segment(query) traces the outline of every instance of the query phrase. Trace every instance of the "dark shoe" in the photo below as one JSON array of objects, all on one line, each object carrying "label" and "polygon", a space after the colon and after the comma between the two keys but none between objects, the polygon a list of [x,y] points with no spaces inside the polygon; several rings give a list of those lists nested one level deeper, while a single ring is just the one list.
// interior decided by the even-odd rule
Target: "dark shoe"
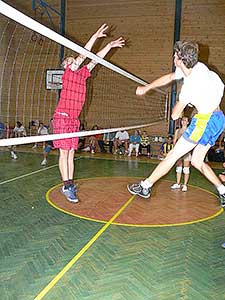
[{"label": "dark shoe", "polygon": [[69,188],[65,188],[63,185],[62,190],[62,192],[64,196],[65,196],[67,200],[74,203],[78,203],[79,201],[76,195],[76,193],[74,193],[74,191]]},{"label": "dark shoe", "polygon": [[151,195],[151,189],[149,188],[147,189],[142,187],[141,184],[142,183],[139,183],[135,184],[127,185],[128,190],[131,194],[136,195],[138,195],[144,198],[149,198]]}]

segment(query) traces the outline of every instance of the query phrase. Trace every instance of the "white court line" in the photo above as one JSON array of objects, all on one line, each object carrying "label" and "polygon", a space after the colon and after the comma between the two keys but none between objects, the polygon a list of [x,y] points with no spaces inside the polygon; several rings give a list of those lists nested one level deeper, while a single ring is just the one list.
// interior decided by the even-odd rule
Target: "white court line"
[{"label": "white court line", "polygon": [[[54,167],[58,166],[58,164],[55,164],[55,165],[48,167],[46,167],[42,169],[40,169],[36,171],[29,173],[19,176],[16,177],[11,179],[0,182],[0,185],[2,185],[16,180],[27,177],[34,174],[47,170],[48,170]],[[79,158],[75,158],[74,160],[78,160],[82,158],[83,157],[77,157]]]},{"label": "white court line", "polygon": [[8,180],[6,180],[2,182],[0,182],[0,186],[1,185],[14,181],[18,179],[24,178],[31,175],[47,170],[52,168],[56,166],[58,166],[58,164],[55,164],[55,165],[48,167],[46,167],[42,169],[40,169],[36,171],[29,173],[19,176],[16,177]]}]

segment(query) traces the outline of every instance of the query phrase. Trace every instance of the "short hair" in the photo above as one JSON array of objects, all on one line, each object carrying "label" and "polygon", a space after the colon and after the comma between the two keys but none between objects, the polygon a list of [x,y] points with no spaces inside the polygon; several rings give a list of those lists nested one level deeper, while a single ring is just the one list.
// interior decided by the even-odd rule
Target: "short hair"
[{"label": "short hair", "polygon": [[185,66],[189,69],[189,68],[193,68],[197,63],[198,62],[198,58],[199,48],[197,43],[186,41],[177,41],[174,46],[174,50],[177,55],[179,59],[181,59]]}]

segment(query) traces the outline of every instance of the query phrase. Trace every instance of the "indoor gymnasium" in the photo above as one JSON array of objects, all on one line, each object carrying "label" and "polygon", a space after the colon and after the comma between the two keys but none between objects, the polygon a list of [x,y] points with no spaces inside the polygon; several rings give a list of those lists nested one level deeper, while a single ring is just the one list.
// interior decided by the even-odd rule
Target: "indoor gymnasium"
[{"label": "indoor gymnasium", "polygon": [[224,109],[225,55],[225,0],[219,0],[56,0],[0,0],[0,202],[1,208],[0,229],[0,299],[5,300],[218,300],[225,299],[225,161],[224,157],[225,125]]}]

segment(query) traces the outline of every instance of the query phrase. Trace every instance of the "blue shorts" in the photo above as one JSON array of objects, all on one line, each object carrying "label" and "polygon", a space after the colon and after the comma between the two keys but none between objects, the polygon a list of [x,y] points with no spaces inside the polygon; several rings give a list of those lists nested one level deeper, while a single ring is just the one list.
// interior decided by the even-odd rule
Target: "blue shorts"
[{"label": "blue shorts", "polygon": [[210,144],[209,145],[213,146],[220,135],[223,131],[225,126],[225,117],[222,111],[215,111],[215,112],[208,114],[196,114],[192,119],[190,124],[183,134],[183,136],[186,140],[196,144],[206,145]]}]

